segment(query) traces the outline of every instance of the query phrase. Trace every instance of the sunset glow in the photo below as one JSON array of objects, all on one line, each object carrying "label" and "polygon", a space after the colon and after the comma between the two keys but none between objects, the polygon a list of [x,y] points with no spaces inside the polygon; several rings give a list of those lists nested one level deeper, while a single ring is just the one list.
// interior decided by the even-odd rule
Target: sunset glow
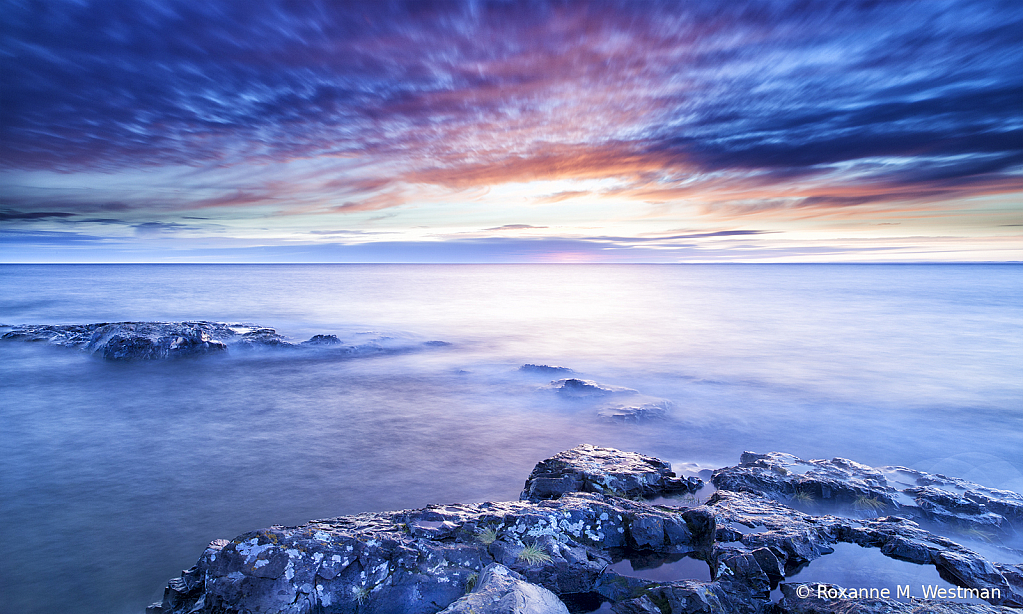
[{"label": "sunset glow", "polygon": [[1023,9],[1004,2],[794,3],[398,3],[172,2],[11,2],[4,18],[0,161],[0,262],[650,262],[1009,261],[1023,260],[1023,43]]}]

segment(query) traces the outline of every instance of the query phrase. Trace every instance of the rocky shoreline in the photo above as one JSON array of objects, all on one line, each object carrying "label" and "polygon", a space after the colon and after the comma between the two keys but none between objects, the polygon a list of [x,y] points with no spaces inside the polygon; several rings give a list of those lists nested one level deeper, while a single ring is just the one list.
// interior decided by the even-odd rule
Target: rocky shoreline
[{"label": "rocky shoreline", "polygon": [[[739,465],[714,471],[707,485],[699,476],[677,477],[665,461],[631,452],[582,445],[539,462],[526,481],[519,501],[434,505],[422,509],[363,514],[313,521],[297,527],[277,526],[211,542],[194,566],[169,582],[162,601],[147,608],[148,614],[285,613],[529,614],[608,611],[620,614],[740,613],[744,614],[1014,612],[1023,605],[1023,552],[1016,550],[1023,525],[1023,495],[900,467],[874,468],[844,459],[806,461],[787,454],[743,454]],[[877,550],[883,557],[934,568],[951,588],[936,599],[911,598],[848,592],[861,587],[801,583],[792,578],[844,544]],[[632,569],[677,569],[677,578],[654,580]],[[985,542],[1006,564],[960,544]]]}]

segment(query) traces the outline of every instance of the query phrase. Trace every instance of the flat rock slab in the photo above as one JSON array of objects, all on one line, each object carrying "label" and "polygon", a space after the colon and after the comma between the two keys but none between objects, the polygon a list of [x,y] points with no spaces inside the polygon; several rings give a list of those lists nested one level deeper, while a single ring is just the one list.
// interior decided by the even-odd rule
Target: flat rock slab
[{"label": "flat rock slab", "polygon": [[738,466],[720,469],[714,472],[712,481],[717,488],[724,490],[757,492],[796,507],[843,512],[864,516],[904,515],[992,540],[1014,537],[1023,531],[1023,496],[1013,492],[988,488],[962,479],[927,473],[903,467],[871,467],[846,459],[804,460],[792,455],[774,452],[765,454],[744,452]]},{"label": "flat rock slab", "polygon": [[587,492],[613,494],[621,496],[646,496],[651,497],[666,493],[698,490],[704,483],[698,478],[679,479],[672,471],[670,464],[653,457],[585,444],[570,450],[562,452],[537,464],[527,480],[520,496],[522,500],[539,500],[556,498],[567,492]]}]

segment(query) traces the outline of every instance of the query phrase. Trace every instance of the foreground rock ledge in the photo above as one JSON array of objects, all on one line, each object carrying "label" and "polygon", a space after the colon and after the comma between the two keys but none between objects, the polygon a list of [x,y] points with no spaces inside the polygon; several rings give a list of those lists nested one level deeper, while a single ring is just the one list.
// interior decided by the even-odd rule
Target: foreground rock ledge
[{"label": "foreground rock ledge", "polygon": [[[1009,535],[1019,530],[1018,495],[950,478],[897,468],[899,489],[889,483],[886,472],[842,459],[807,462],[789,455],[745,453],[741,465],[714,472],[717,491],[702,505],[691,494],[701,483],[676,477],[663,460],[585,444],[539,463],[527,480],[521,501],[437,506],[416,510],[363,514],[315,521],[296,527],[277,526],[210,543],[196,565],[168,583],[162,602],[146,609],[149,614],[280,613],[480,614],[590,612],[606,601],[617,614],[741,613],[754,614],[838,613],[1011,612],[1023,605],[1023,566],[990,561],[936,531],[976,522]],[[787,577],[832,551],[839,541],[878,549],[888,557],[936,567],[943,578],[992,605],[945,600],[900,602],[883,599],[801,599]],[[685,558],[705,567],[707,580],[652,581],[623,574],[620,562],[629,558],[632,569]],[[855,493],[850,505],[883,495],[885,517],[859,518],[801,512],[787,503],[833,505],[835,512]],[[780,586],[783,598],[772,600],[771,591]]]}]

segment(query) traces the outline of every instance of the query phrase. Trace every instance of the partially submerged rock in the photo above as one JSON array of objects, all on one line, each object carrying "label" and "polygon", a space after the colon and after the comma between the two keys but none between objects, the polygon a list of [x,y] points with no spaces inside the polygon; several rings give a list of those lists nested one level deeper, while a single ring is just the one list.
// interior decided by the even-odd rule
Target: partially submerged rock
[{"label": "partially submerged rock", "polygon": [[[110,360],[120,361],[157,360],[196,356],[226,352],[229,348],[246,349],[295,349],[304,348],[329,350],[332,354],[344,356],[359,356],[408,350],[414,346],[394,343],[392,339],[380,336],[348,344],[334,335],[317,335],[302,343],[291,342],[272,328],[253,324],[200,321],[182,322],[127,322],[78,325],[33,325],[17,326],[2,335],[0,339],[45,343],[62,347],[73,348]],[[428,342],[422,346],[447,344],[443,342]]]},{"label": "partially submerged rock", "polygon": [[[730,471],[730,468],[715,473],[719,489],[703,506],[653,505],[618,495],[649,495],[699,486],[699,480],[676,478],[664,460],[608,448],[583,445],[540,462],[528,479],[520,501],[426,507],[428,508],[317,520],[297,527],[274,527],[211,543],[196,565],[168,584],[162,603],[149,607],[150,614],[386,612],[394,614],[592,611],[602,600],[619,614],[701,613],[796,614],[809,612],[1005,612],[996,605],[1023,607],[1023,566],[993,562],[901,515],[869,519],[802,513],[777,499],[781,484],[758,471]],[[794,586],[784,581],[814,561],[833,552],[840,542],[878,549],[883,556],[935,567],[943,578],[992,604],[794,598]],[[799,461],[777,455],[745,455],[741,469],[760,469],[779,475],[809,475],[841,495],[888,488],[877,470],[850,461]],[[633,569],[649,566],[649,561],[678,561],[681,557],[706,561],[711,579],[651,579],[616,571],[627,558]],[[780,459],[792,467],[796,461],[813,466],[801,473],[779,474],[771,464]],[[785,597],[772,602],[771,590],[780,587]],[[851,472],[847,480],[840,479],[839,469]]]},{"label": "partially submerged rock", "polygon": [[899,514],[940,526],[971,532],[988,539],[1010,537],[1023,532],[1023,496],[1013,492],[988,488],[962,479],[930,474],[903,467],[874,468],[842,458],[827,460],[803,460],[789,454],[777,453],[759,454],[744,452],[738,466],[716,470],[711,480],[718,489],[762,493],[774,499],[796,506],[827,506],[830,512],[843,507],[867,515]]},{"label": "partially submerged rock", "polygon": [[549,365],[525,364],[519,367],[519,371],[530,373],[536,373],[548,375],[558,373],[573,373],[574,371],[568,367]]},{"label": "partially submerged rock", "polygon": [[552,381],[540,389],[554,392],[558,397],[574,403],[585,403],[596,404],[596,416],[601,419],[616,422],[635,422],[664,417],[673,405],[670,400],[644,395],[635,389],[619,386],[602,384],[595,381],[577,378],[563,378]]},{"label": "partially submerged rock", "polygon": [[594,381],[575,378],[563,378],[552,382],[542,388],[553,391],[562,397],[574,399],[600,397],[607,397],[613,395],[631,395],[638,394],[637,390],[624,387],[600,384]]}]

